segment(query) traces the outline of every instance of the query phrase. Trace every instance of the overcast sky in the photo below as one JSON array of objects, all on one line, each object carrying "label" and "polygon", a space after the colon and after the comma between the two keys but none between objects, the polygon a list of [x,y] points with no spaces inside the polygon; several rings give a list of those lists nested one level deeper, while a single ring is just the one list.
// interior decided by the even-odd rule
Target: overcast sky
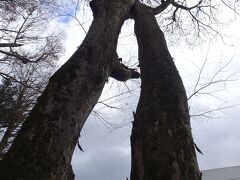
[{"label": "overcast sky", "polygon": [[[214,76],[214,81],[223,80],[229,80],[224,83],[218,83],[214,84],[189,100],[190,113],[193,115],[198,115],[212,110],[212,113],[205,113],[206,117],[200,116],[193,116],[191,121],[194,140],[202,151],[204,155],[197,154],[200,170],[230,166],[240,165],[240,145],[239,141],[240,135],[240,116],[238,103],[240,99],[239,95],[240,89],[239,75],[240,65],[240,36],[239,32],[240,26],[238,22],[234,22],[226,27],[221,29],[221,32],[226,35],[224,44],[221,40],[207,40],[198,46],[190,47],[180,41],[174,47],[171,42],[170,51],[173,57],[184,82],[189,97],[195,90],[202,87],[211,81]],[[72,161],[73,166],[76,177],[76,180],[93,180],[97,179],[112,180],[123,180],[129,177],[130,169],[130,137],[131,131],[132,111],[134,112],[138,101],[139,89],[139,81],[130,81],[125,84],[112,80],[106,85],[101,101],[119,94],[123,94],[115,98],[104,102],[119,108],[118,110],[111,108],[104,107],[104,105],[98,104],[93,114],[88,119],[81,133],[80,143],[85,152],[82,152],[76,149]],[[135,38],[133,34],[133,22],[127,22],[122,30],[119,41],[118,52],[120,57],[122,57],[125,63],[134,67],[137,59],[137,46]],[[85,35],[83,31],[75,20],[67,19],[67,21],[62,22],[61,26],[65,32],[66,36],[65,42],[66,50],[65,56],[62,58],[62,62],[68,59],[71,55],[81,43]],[[84,26],[87,30],[91,22],[91,14],[86,7],[84,10],[80,8],[79,17],[80,21],[85,23]],[[196,84],[201,71],[201,77],[197,87]],[[202,71],[200,70],[205,61],[205,66]],[[82,18],[83,13],[85,18]]]}]

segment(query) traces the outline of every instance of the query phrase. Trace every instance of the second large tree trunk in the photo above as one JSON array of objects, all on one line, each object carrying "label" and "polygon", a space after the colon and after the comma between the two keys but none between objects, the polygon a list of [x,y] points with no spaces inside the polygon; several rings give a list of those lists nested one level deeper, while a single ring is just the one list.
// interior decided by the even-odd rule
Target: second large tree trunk
[{"label": "second large tree trunk", "polygon": [[86,37],[82,44],[69,60],[51,77],[48,85],[40,98],[23,125],[10,149],[0,164],[0,179],[9,180],[16,180],[20,179],[25,180],[62,180],[73,179],[73,175],[71,171],[71,158],[81,130],[89,114],[96,103],[100,95],[104,85],[112,70],[114,62],[116,59],[116,48],[118,36],[122,25],[134,0],[94,0],[91,5],[94,15],[94,20]]},{"label": "second large tree trunk", "polygon": [[139,48],[139,57],[142,81],[140,99],[134,119],[131,139],[132,155],[132,159],[131,180],[196,180],[201,179],[198,167],[191,131],[188,108],[185,90],[178,72],[167,47],[163,32],[159,28],[154,16],[149,8],[139,3],[137,3],[133,11],[133,15],[135,20],[135,32],[137,37]]}]

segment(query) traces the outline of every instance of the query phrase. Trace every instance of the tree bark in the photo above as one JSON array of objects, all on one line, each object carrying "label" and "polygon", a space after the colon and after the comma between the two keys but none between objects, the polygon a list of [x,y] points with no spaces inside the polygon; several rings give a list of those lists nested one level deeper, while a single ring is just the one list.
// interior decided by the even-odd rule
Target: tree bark
[{"label": "tree bark", "polygon": [[66,63],[50,78],[49,83],[20,130],[10,149],[0,164],[0,169],[1,179],[8,180],[16,180],[20,179],[29,180],[36,180],[40,179],[45,180],[65,180],[74,178],[71,168],[71,158],[81,130],[89,114],[98,100],[104,85],[112,71],[117,58],[116,51],[117,40],[122,25],[134,1],[135,0],[93,0],[91,5],[94,15],[94,19],[87,35],[81,46],[78,49]]},{"label": "tree bark", "polygon": [[135,22],[135,31],[139,48],[139,57],[142,83],[140,97],[137,109],[135,113],[131,138],[132,158],[131,180],[197,180],[201,179],[196,157],[191,130],[186,93],[181,79],[170,54],[167,47],[163,32],[159,28],[156,20],[150,8],[137,2],[132,11]]}]

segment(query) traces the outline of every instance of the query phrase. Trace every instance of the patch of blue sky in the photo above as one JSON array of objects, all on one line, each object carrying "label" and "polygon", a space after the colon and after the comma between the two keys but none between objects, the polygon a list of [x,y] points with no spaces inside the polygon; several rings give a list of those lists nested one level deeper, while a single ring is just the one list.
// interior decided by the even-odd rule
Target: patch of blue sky
[{"label": "patch of blue sky", "polygon": [[58,21],[62,23],[66,23],[66,24],[71,21],[72,17],[68,15],[64,15],[66,16],[60,16],[58,19]]},{"label": "patch of blue sky", "polygon": [[74,18],[79,10],[79,4],[65,4],[65,7],[63,7],[60,9],[58,11],[59,16],[58,21],[60,22],[67,23],[73,18]]}]

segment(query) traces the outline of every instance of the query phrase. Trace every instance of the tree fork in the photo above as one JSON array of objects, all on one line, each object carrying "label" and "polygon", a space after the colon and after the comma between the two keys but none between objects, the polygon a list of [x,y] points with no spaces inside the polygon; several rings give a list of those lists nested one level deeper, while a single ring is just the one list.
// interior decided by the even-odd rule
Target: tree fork
[{"label": "tree fork", "polygon": [[110,74],[111,77],[119,81],[126,81],[130,79],[136,79],[140,78],[140,74],[136,69],[130,68],[123,64],[120,59],[122,59],[117,57],[119,56],[116,56],[116,59],[113,64],[112,70]]},{"label": "tree fork", "polygon": [[151,8],[137,2],[131,12],[135,22],[135,31],[139,48],[139,56],[142,84],[140,98],[134,118],[132,133],[131,137],[132,159],[131,180],[197,180],[201,179],[196,157],[191,131],[190,122],[186,94],[182,81],[169,52],[166,43],[163,32],[160,30]]},{"label": "tree fork", "polygon": [[71,166],[71,158],[81,130],[87,118],[97,101],[102,91],[104,85],[112,71],[115,58],[117,42],[121,27],[129,12],[134,0],[93,0],[92,4],[98,9],[88,33],[82,44],[67,62],[50,78],[49,83],[20,130],[10,149],[0,164],[0,169],[1,179],[8,180],[16,180],[20,179],[29,180],[35,179],[38,180],[60,180],[73,179],[74,177]]}]

